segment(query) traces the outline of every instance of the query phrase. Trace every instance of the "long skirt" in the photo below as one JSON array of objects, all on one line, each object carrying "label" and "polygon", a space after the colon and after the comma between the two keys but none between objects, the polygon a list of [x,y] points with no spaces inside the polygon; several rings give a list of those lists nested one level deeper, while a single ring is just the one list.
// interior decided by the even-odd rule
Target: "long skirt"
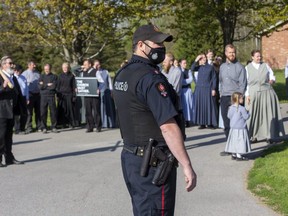
[{"label": "long skirt", "polygon": [[195,108],[194,123],[200,125],[211,125],[215,127],[219,126],[218,125],[217,120],[217,113],[218,111],[216,103],[216,97],[212,97],[212,91],[210,87],[209,88],[205,87],[197,87],[197,85],[194,93],[195,101]]},{"label": "long skirt", "polygon": [[272,88],[268,90],[258,91],[254,94],[254,98],[251,101],[250,108],[249,106],[250,117],[247,122],[249,133],[249,138],[257,138],[258,140],[265,139],[271,139],[276,138],[282,135],[282,137],[285,133],[283,122],[280,110],[280,106],[278,100],[278,98],[274,90]]},{"label": "long skirt", "polygon": [[101,113],[102,127],[107,128],[115,128],[116,126],[116,116],[115,105],[113,99],[111,95],[111,91],[108,89],[107,89],[103,92],[101,92]]},{"label": "long skirt", "polygon": [[193,114],[194,112],[193,103],[194,105],[193,101],[194,97],[191,88],[183,88],[182,91],[181,95],[181,99],[183,111],[184,116],[185,120],[186,121],[191,122],[193,119]]},{"label": "long skirt", "polygon": [[225,148],[225,152],[233,153],[237,153],[241,154],[246,153],[251,151],[251,148],[247,130],[246,128],[244,129],[234,129],[230,128],[229,135],[227,139],[226,147]]}]

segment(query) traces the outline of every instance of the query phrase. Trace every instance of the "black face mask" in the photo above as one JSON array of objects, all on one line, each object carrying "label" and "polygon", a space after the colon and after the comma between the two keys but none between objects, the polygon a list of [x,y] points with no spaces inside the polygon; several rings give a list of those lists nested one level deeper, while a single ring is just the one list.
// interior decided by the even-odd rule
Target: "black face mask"
[{"label": "black face mask", "polygon": [[150,51],[147,55],[144,51],[143,53],[147,56],[151,63],[157,65],[164,61],[166,52],[166,48],[165,47],[153,48],[149,46],[149,45],[144,42],[142,42],[150,48]]}]

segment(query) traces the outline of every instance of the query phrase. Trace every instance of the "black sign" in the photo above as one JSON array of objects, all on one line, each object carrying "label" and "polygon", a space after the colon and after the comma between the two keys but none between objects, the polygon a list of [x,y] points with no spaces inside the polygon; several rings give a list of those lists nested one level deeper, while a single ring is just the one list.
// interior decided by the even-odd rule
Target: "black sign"
[{"label": "black sign", "polygon": [[96,77],[76,77],[77,95],[77,96],[92,97],[98,97],[99,95],[97,92],[98,86],[98,82]]}]

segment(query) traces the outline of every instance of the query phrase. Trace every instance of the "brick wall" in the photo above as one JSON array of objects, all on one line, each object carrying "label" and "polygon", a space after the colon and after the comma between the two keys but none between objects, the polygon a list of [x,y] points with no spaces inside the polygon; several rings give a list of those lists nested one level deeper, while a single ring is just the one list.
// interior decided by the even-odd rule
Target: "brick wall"
[{"label": "brick wall", "polygon": [[[275,31],[267,36],[262,36],[261,41],[262,39],[262,53],[264,62],[268,63],[272,68],[277,69],[284,69],[288,55],[288,23],[278,30],[281,30],[279,31]],[[283,31],[280,31],[284,29],[287,29]]]}]

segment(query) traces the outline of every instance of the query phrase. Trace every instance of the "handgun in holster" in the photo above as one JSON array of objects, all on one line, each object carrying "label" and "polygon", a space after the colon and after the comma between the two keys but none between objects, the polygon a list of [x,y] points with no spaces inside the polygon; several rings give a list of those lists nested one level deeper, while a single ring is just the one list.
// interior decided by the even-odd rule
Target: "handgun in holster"
[{"label": "handgun in holster", "polygon": [[176,160],[172,153],[168,150],[165,153],[163,152],[165,155],[166,156],[164,160],[158,158],[159,160],[156,170],[155,174],[152,181],[153,184],[159,186],[165,184],[165,183],[171,172],[174,165],[175,167],[176,163]]}]

